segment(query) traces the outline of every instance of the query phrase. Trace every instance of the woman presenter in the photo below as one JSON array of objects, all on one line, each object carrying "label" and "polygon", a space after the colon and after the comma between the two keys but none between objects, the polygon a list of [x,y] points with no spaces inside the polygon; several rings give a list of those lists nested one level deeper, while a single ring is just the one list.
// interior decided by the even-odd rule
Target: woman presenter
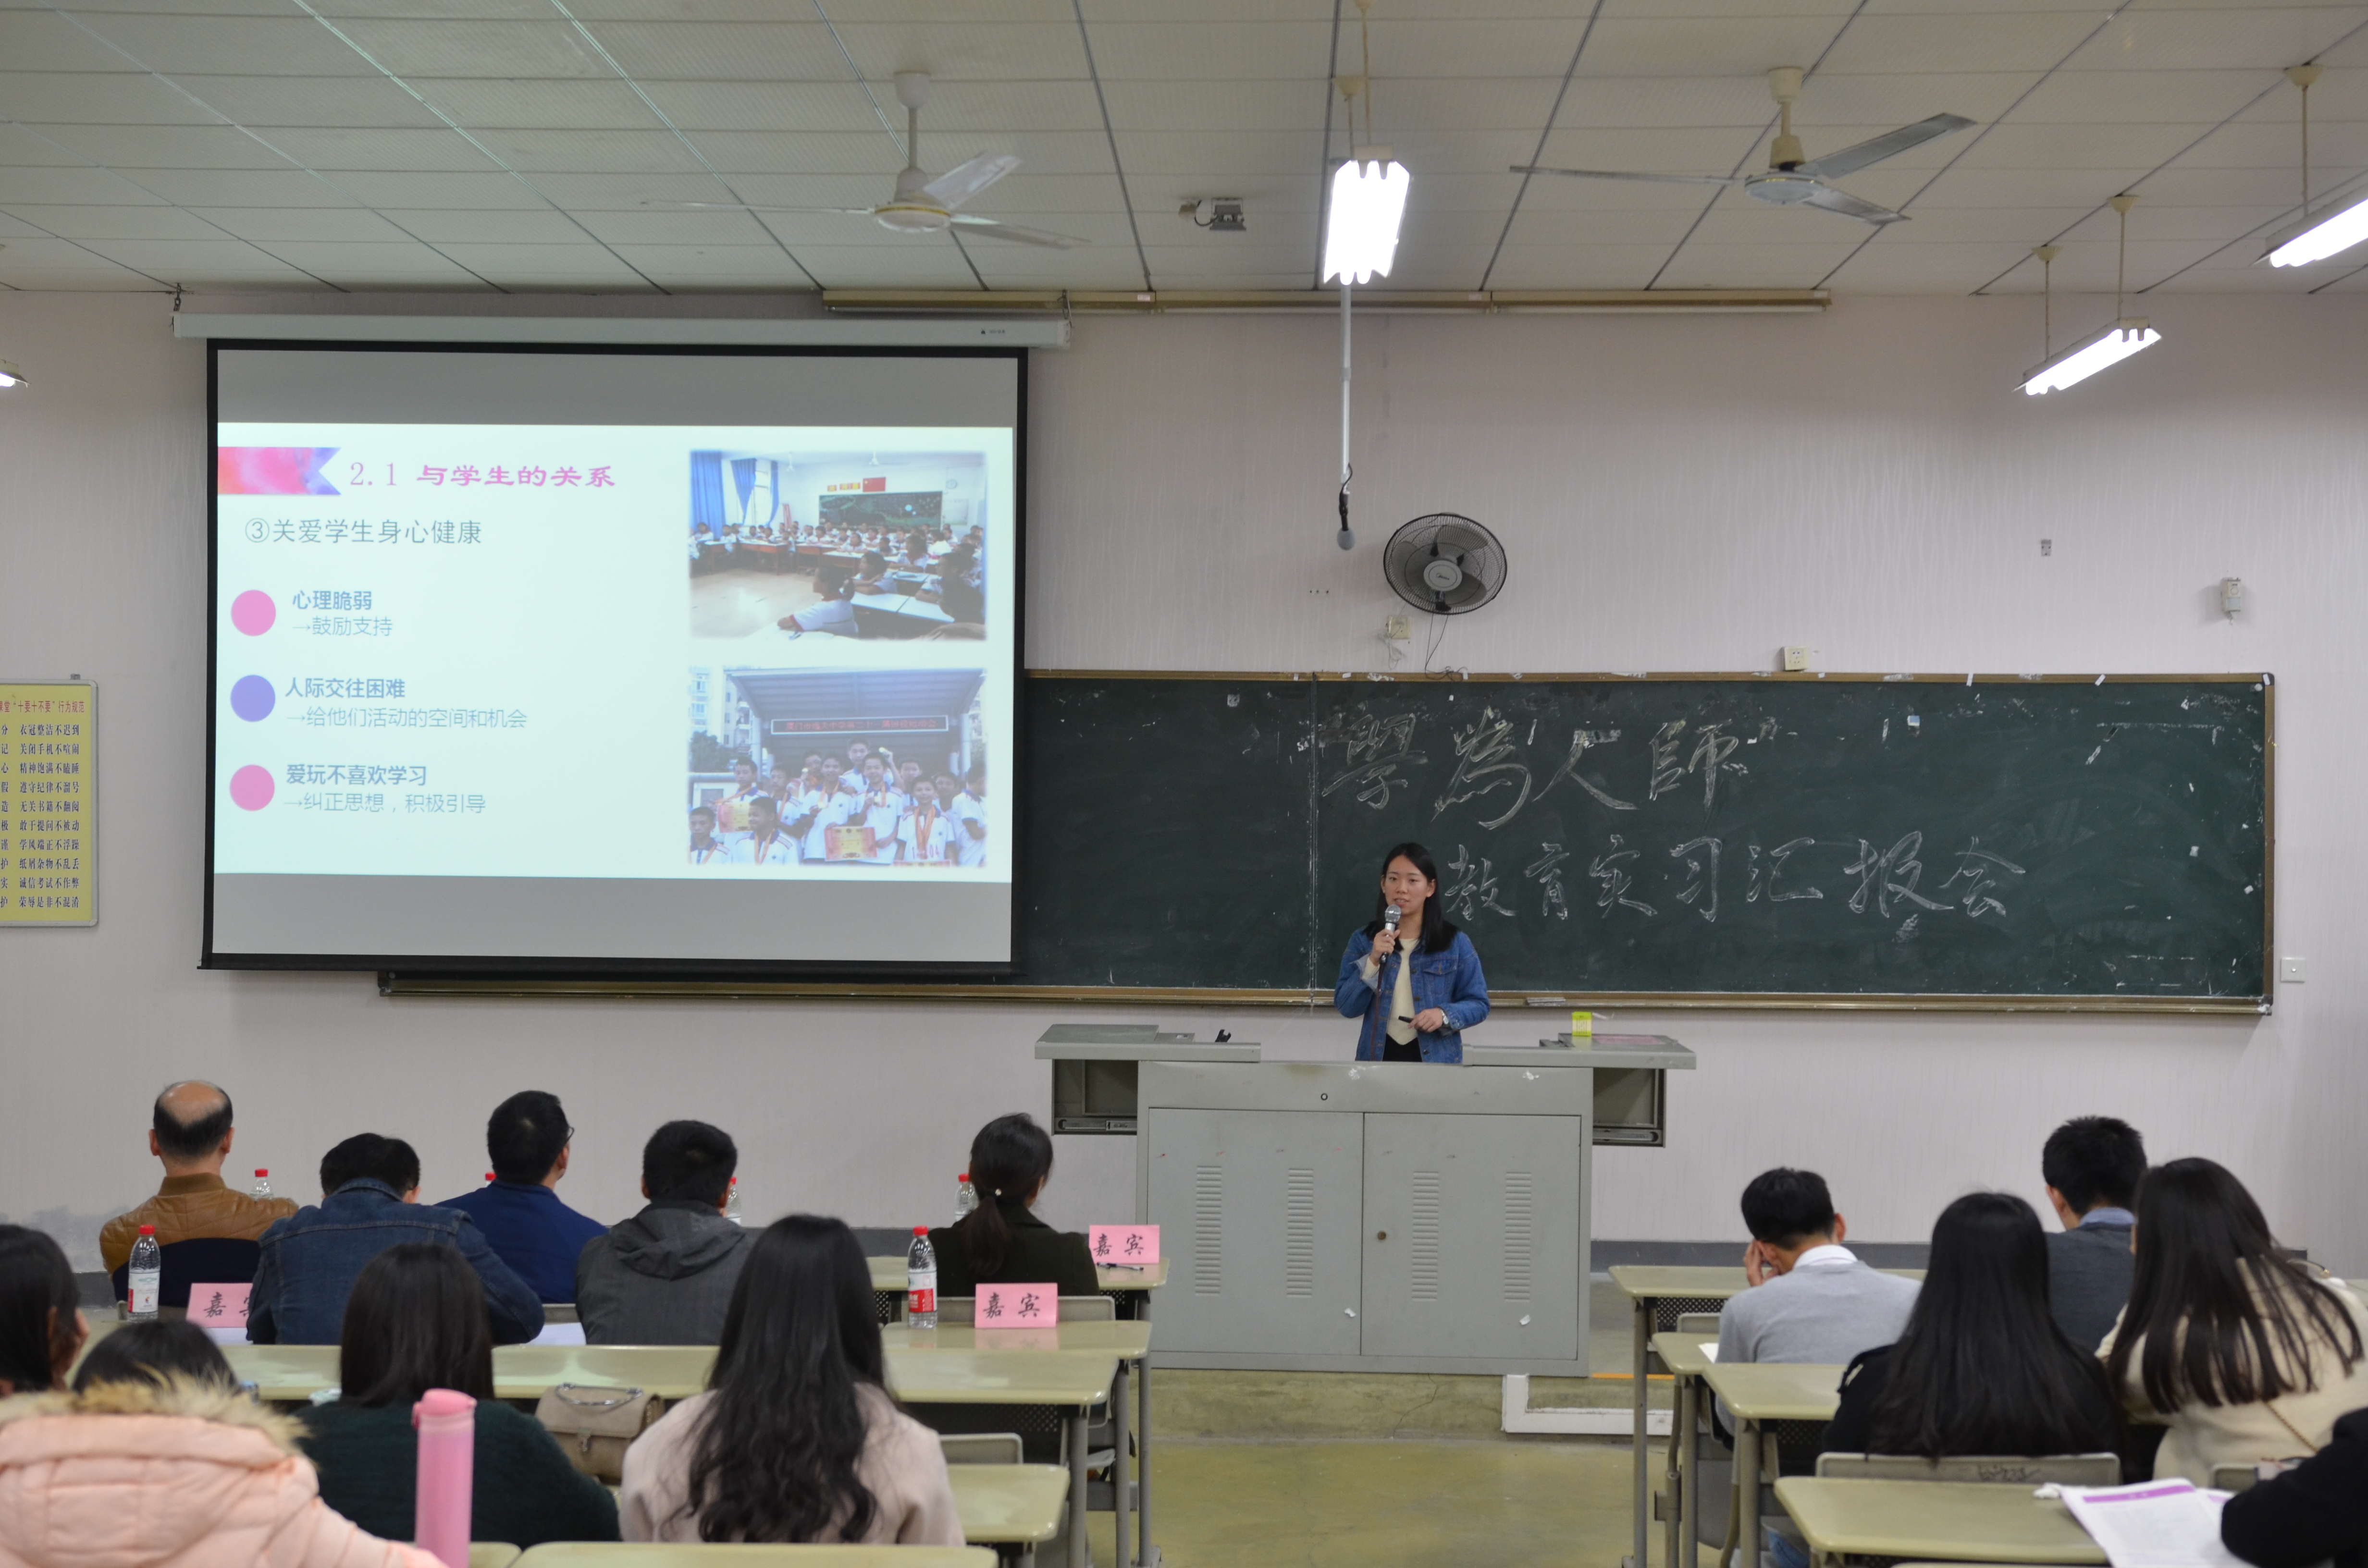
[{"label": "woman presenter", "polygon": [[1490,1012],[1485,978],[1474,946],[1434,903],[1438,886],[1435,862],[1422,845],[1408,843],[1396,846],[1385,856],[1375,919],[1351,937],[1342,960],[1334,1000],[1341,1016],[1361,1019],[1357,1060],[1453,1064],[1462,1062],[1462,1030],[1482,1022]]}]

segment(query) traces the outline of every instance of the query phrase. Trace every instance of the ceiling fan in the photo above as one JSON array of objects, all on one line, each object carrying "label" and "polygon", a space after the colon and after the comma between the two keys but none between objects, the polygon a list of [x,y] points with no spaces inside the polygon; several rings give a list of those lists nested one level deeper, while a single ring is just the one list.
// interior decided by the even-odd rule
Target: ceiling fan
[{"label": "ceiling fan", "polygon": [[1781,128],[1770,147],[1769,171],[1741,176],[1690,176],[1515,165],[1510,172],[1628,181],[1739,186],[1748,196],[1779,206],[1806,205],[1879,226],[1907,220],[1907,215],[1860,199],[1826,183],[1827,179],[1856,172],[1936,138],[1970,126],[1974,120],[1945,112],[1809,161],[1792,128],[1792,109],[1802,87],[1803,71],[1798,67],[1779,67],[1770,72],[1770,93],[1780,106]]},{"label": "ceiling fan", "polygon": [[899,71],[894,77],[895,95],[908,111],[907,165],[897,176],[894,194],[888,201],[868,208],[764,206],[734,202],[647,202],[643,205],[685,210],[725,210],[764,214],[826,214],[871,217],[884,228],[905,233],[933,233],[959,226],[967,235],[1064,249],[1090,244],[1087,240],[1013,224],[958,210],[1020,165],[1018,156],[1002,153],[982,153],[933,178],[918,164],[918,112],[928,102],[931,83],[927,73]]}]

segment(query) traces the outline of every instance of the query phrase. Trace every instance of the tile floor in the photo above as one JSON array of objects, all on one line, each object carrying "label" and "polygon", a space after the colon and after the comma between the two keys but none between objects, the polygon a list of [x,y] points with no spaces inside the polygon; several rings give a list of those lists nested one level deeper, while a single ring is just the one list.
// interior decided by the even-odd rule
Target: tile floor
[{"label": "tile floor", "polygon": [[[1629,1449],[1614,1440],[1498,1439],[1240,1441],[1173,1439],[1157,1446],[1154,1538],[1168,1568],[1487,1568],[1566,1563],[1613,1568],[1629,1549]],[[1111,1516],[1097,1514],[1089,1530],[1097,1568],[1115,1563]]]},{"label": "tile floor", "polygon": [[814,604],[819,597],[810,575],[733,569],[690,579],[690,626],[692,636],[705,638],[740,638],[771,627],[781,618]]}]

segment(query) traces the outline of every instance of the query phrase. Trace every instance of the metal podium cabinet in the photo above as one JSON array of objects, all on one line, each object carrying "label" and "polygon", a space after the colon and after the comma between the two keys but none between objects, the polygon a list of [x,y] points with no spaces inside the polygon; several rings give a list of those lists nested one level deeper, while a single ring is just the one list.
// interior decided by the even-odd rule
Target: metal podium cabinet
[{"label": "metal podium cabinet", "polygon": [[1587,1191],[1590,1179],[1593,1073],[1588,1069],[1332,1062],[1206,1063],[1146,1061],[1141,1065],[1137,1192],[1172,1267],[1158,1304],[1161,1366],[1585,1375]]},{"label": "metal podium cabinet", "polygon": [[1160,1234],[1171,1276],[1157,1302],[1161,1350],[1217,1351],[1252,1344],[1269,1353],[1298,1357],[1356,1357],[1360,1353],[1359,1231],[1364,1117],[1348,1111],[1172,1108],[1146,1112],[1146,1135],[1163,1156],[1152,1163],[1150,1213],[1167,1217]]},{"label": "metal podium cabinet", "polygon": [[1362,1351],[1378,1356],[1576,1359],[1580,1356],[1580,1302],[1579,1208],[1588,1144],[1575,1119],[1560,1116],[1377,1113],[1364,1116]]}]

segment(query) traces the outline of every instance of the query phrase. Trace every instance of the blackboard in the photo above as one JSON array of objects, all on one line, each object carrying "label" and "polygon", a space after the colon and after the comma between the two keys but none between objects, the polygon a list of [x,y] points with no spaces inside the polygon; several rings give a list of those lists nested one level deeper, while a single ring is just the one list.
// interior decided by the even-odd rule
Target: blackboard
[{"label": "blackboard", "polygon": [[1452,917],[1470,931],[1497,994],[1708,1003],[2257,1009],[2269,998],[2273,685],[2267,676],[1475,676],[1422,680],[1279,676],[1038,676],[1026,682],[1020,971],[1012,984],[1092,994],[1328,993],[1349,931],[1372,917],[1382,854],[1402,839],[1430,846]]}]

